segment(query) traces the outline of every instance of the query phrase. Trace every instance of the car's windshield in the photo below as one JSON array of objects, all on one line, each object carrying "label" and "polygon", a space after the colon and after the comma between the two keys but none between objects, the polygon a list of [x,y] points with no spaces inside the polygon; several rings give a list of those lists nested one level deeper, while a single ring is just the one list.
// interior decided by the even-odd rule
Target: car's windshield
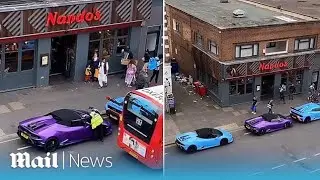
[{"label": "car's windshield", "polygon": [[158,118],[159,108],[150,101],[145,98],[142,97],[132,93],[127,96],[126,101],[124,113],[124,125],[125,129],[147,143],[149,143],[152,137],[156,124]]}]

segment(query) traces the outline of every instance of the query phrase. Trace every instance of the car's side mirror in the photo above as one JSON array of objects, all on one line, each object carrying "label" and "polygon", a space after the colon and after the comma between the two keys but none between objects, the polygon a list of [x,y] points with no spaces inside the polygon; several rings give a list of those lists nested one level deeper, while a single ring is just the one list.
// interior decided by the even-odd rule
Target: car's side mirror
[{"label": "car's side mirror", "polygon": [[106,96],[106,100],[111,100],[111,97],[110,96]]}]

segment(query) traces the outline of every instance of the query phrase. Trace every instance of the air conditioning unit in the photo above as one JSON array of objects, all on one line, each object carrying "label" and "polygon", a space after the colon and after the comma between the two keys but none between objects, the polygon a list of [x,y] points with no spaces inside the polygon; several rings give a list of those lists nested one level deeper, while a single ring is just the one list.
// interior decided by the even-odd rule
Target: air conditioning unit
[{"label": "air conditioning unit", "polygon": [[220,0],[220,3],[229,3],[229,0]]},{"label": "air conditioning unit", "polygon": [[233,16],[236,18],[242,18],[246,16],[246,12],[244,10],[238,9],[233,11]]}]

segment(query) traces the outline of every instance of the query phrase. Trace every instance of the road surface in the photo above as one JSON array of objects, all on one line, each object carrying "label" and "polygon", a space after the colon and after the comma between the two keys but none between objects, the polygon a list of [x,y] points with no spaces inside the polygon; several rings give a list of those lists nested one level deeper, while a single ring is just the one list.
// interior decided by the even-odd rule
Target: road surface
[{"label": "road surface", "polygon": [[171,176],[182,175],[190,176],[208,173],[221,178],[231,176],[247,178],[260,179],[264,177],[268,177],[278,175],[284,177],[284,175],[300,175],[311,179],[315,177],[320,178],[320,122],[313,122],[308,124],[295,123],[292,128],[261,136],[256,136],[249,134],[244,130],[235,133],[237,136],[234,142],[224,147],[219,147],[202,151],[192,154],[188,154],[181,152],[175,145],[165,148],[165,175],[171,177]]}]

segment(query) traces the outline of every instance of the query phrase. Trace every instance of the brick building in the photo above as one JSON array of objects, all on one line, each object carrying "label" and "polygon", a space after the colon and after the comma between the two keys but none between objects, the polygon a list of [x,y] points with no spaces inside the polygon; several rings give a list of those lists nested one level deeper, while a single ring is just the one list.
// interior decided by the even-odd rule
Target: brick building
[{"label": "brick building", "polygon": [[294,84],[298,93],[305,93],[312,82],[319,88],[320,52],[320,41],[318,37],[320,33],[320,22],[317,18],[288,11],[246,0],[229,0],[226,4],[219,0],[166,0],[166,11],[168,26],[169,53],[171,58],[176,58],[183,73],[190,75],[206,84],[210,96],[223,106],[250,101],[254,95],[261,99],[279,98],[279,88],[281,84]]}]

